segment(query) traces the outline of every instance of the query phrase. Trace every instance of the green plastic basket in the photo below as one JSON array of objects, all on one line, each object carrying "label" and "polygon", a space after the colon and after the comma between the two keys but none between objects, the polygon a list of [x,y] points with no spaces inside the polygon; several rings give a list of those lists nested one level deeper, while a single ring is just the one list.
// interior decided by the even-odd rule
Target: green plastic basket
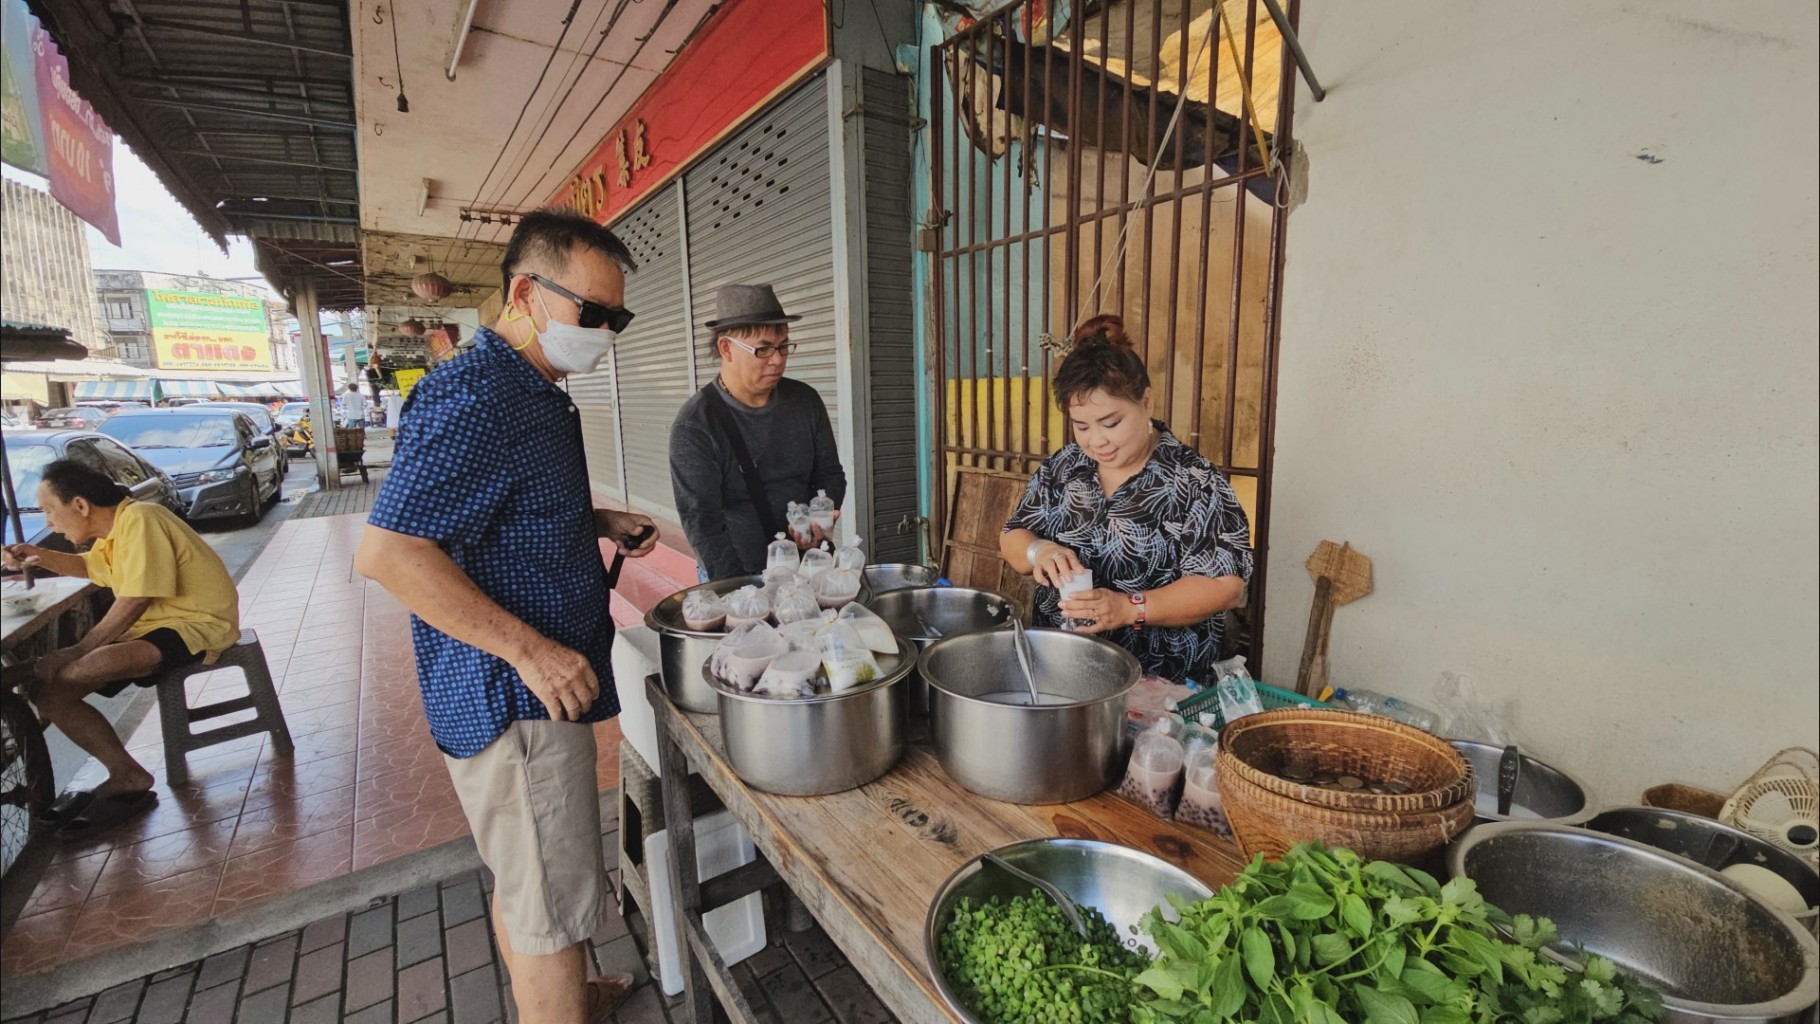
[{"label": "green plastic basket", "polygon": [[[1223,729],[1226,724],[1222,715],[1215,687],[1210,686],[1179,703],[1176,710],[1186,721],[1197,721],[1201,713],[1211,713],[1214,718],[1214,728]],[[1312,698],[1256,681],[1255,686],[1264,710],[1275,710],[1294,706],[1323,707],[1331,706]]]}]

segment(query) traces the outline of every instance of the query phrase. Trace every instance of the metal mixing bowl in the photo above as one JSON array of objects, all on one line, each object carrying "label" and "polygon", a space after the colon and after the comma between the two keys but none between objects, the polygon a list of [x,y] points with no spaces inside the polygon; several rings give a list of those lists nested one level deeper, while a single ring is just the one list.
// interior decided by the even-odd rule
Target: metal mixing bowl
[{"label": "metal mixing bowl", "polygon": [[736,774],[752,788],[785,795],[806,796],[843,792],[872,781],[891,769],[901,756],[905,741],[905,719],[901,684],[916,665],[916,650],[908,641],[898,637],[899,651],[894,655],[878,655],[882,674],[878,679],[840,692],[795,699],[776,699],[738,691],[717,682],[705,665],[701,670],[705,684],[715,691],[727,757]]},{"label": "metal mixing bowl", "polygon": [[874,595],[907,588],[924,588],[936,586],[941,573],[935,566],[903,563],[880,563],[866,566],[863,570],[863,581]]},{"label": "metal mixing bowl", "polygon": [[1820,991],[1820,946],[1793,918],[1755,899],[1741,886],[1711,870],[1648,845],[1585,829],[1545,823],[1509,822],[1475,827],[1448,852],[1450,873],[1474,879],[1486,900],[1507,912],[1549,917],[1557,924],[1563,943],[1550,954],[1569,962],[1577,946],[1603,956],[1659,989],[1665,998],[1665,1023],[1775,1021],[1812,1007]]},{"label": "metal mixing bowl", "polygon": [[[1564,770],[1520,753],[1522,765],[1518,783],[1513,795],[1513,806],[1527,808],[1544,820],[1575,824],[1585,820],[1598,807],[1587,784]],[[1504,748],[1492,744],[1462,740],[1450,740],[1451,744],[1463,754],[1472,765],[1477,789],[1477,809],[1475,819],[1479,823],[1515,820],[1527,820],[1496,814],[1499,770]]]},{"label": "metal mixing bowl", "polygon": [[701,713],[713,713],[719,710],[715,690],[704,681],[701,669],[725,633],[688,630],[682,616],[682,602],[693,590],[706,589],[724,597],[745,586],[763,586],[762,576],[747,576],[711,582],[670,595],[646,613],[645,625],[659,635],[661,674],[666,692],[672,702],[685,710]]},{"label": "metal mixing bowl", "polygon": [[[924,650],[942,638],[1002,628],[1016,610],[1007,598],[987,591],[954,587],[930,587],[917,589],[900,589],[876,594],[868,605],[898,635],[909,639]],[[908,713],[918,718],[927,716],[929,703],[928,686],[918,672],[907,682]]]},{"label": "metal mixing bowl", "polygon": [[937,642],[922,653],[918,670],[930,686],[931,737],[943,769],[960,785],[983,796],[1020,804],[1065,803],[1090,797],[1111,785],[1123,773],[1131,746],[1125,730],[1125,696],[1141,675],[1139,664],[1124,648],[1094,636],[1035,628],[1026,632],[1031,648],[1032,670],[1040,692],[1059,701],[1031,707],[981,698],[998,693],[1028,693],[1015,652],[1013,632],[1000,630],[952,637]]},{"label": "metal mixing bowl", "polygon": [[1820,915],[1820,873],[1793,854],[1742,831],[1698,815],[1659,808],[1637,806],[1605,809],[1584,823],[1585,828],[1641,842],[1719,871],[1736,864],[1753,864],[1771,871],[1790,883],[1808,903],[1806,911],[1790,914],[1812,932]]},{"label": "metal mixing bowl", "polygon": [[[992,852],[1014,866],[1054,884],[1078,905],[1098,909],[1130,947],[1148,946],[1147,936],[1133,936],[1130,931],[1148,911],[1161,907],[1167,920],[1178,919],[1167,899],[1171,893],[1191,902],[1211,898],[1213,890],[1192,875],[1150,854],[1115,844],[1083,839],[1054,838],[1030,840],[999,848]],[[1031,894],[1032,888],[1007,874],[986,867],[977,856],[949,876],[931,904],[925,927],[925,951],[931,975],[951,1012],[964,1023],[978,1024],[978,1019],[968,1012],[940,968],[937,940],[963,897],[980,903],[994,896],[1006,898]]]}]

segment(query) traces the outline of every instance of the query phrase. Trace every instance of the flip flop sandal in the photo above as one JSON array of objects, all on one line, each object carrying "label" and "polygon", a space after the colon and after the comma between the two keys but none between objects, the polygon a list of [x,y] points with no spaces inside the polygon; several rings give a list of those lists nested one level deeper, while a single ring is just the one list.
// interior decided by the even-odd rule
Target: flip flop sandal
[{"label": "flip flop sandal", "polygon": [[151,808],[158,800],[155,792],[149,790],[95,797],[82,812],[58,829],[59,835],[69,837],[85,837],[95,835],[119,825]]},{"label": "flip flop sandal", "polygon": [[584,1019],[589,1024],[607,1024],[614,1013],[625,1001],[634,987],[634,977],[624,974],[591,978],[585,982],[586,991]]},{"label": "flip flop sandal", "polygon": [[53,804],[39,815],[39,820],[45,824],[60,825],[75,819],[95,798],[96,793],[92,790],[73,790],[60,795]]}]

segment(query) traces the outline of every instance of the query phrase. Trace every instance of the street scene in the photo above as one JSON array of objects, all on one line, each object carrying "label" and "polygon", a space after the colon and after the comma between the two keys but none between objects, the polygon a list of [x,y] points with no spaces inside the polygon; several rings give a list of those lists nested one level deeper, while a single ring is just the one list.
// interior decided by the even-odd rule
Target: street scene
[{"label": "street scene", "polygon": [[54,0],[0,1],[0,1024],[1557,1024],[1820,1023],[1820,194],[1820,8],[1809,0],[1364,4],[1314,0]]}]

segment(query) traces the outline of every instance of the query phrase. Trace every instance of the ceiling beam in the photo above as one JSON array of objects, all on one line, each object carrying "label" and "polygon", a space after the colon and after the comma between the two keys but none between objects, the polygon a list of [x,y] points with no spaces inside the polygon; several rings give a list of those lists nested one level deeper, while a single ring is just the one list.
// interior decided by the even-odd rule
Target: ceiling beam
[{"label": "ceiling beam", "polygon": [[165,150],[174,155],[181,155],[205,157],[225,161],[266,164],[313,169],[352,174],[357,174],[357,167],[321,164],[303,161],[225,154],[196,150]]},{"label": "ceiling beam", "polygon": [[344,51],[278,39],[256,33],[231,31],[211,26],[158,18],[143,18],[140,22],[146,30],[158,32],[172,32],[286,49],[295,51],[352,60],[352,54]]},{"label": "ceiling beam", "polygon": [[235,115],[336,129],[352,132],[357,127],[353,122],[331,120],[296,114],[227,105],[201,103],[195,101],[162,97],[134,96],[134,100],[144,104],[198,112]]},{"label": "ceiling beam", "polygon": [[319,103],[352,110],[353,101],[284,93],[271,92],[195,82],[167,82],[154,83],[148,82],[136,82],[130,83],[136,86],[186,92],[198,92],[228,98],[251,99],[261,101],[282,101],[306,104]]}]

